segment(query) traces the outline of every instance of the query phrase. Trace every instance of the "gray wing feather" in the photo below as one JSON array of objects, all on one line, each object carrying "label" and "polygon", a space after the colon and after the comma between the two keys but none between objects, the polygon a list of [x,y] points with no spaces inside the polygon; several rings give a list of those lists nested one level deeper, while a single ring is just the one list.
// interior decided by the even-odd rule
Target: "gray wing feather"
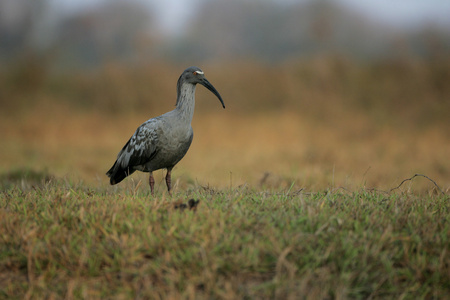
[{"label": "gray wing feather", "polygon": [[158,123],[156,119],[151,119],[139,127],[134,134],[123,148],[118,154],[117,161],[122,168],[137,166],[144,164],[151,160],[156,153],[156,146],[158,142]]}]

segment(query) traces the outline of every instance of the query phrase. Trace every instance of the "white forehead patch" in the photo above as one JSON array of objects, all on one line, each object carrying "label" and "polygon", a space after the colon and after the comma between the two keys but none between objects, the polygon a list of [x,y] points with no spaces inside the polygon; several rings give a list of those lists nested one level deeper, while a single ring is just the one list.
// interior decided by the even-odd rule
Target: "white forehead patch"
[{"label": "white forehead patch", "polygon": [[194,71],[194,74],[199,74],[203,75],[205,73],[202,71],[196,70],[198,71]]}]

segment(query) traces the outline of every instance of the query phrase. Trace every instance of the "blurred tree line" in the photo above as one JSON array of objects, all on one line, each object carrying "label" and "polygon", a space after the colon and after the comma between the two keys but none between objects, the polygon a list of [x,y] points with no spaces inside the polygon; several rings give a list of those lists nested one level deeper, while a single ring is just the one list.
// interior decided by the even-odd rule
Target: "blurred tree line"
[{"label": "blurred tree line", "polygon": [[[447,114],[450,108],[450,30],[431,26],[408,30],[370,21],[334,1],[303,1],[289,4],[254,0],[200,1],[196,12],[180,34],[166,37],[158,25],[155,13],[140,1],[104,1],[85,10],[60,11],[55,0],[0,0],[0,104],[4,109],[22,107],[29,108],[44,101],[66,102],[77,106],[118,112],[147,109],[161,104],[153,99],[169,98],[180,70],[186,66],[208,64],[208,73],[222,83],[221,91],[227,99],[227,107],[235,107],[244,112],[292,108],[318,119],[328,119],[339,110],[366,112],[380,123],[386,122],[386,112],[390,112],[392,118],[421,126],[435,122],[450,124]],[[207,103],[199,109],[208,109]]]},{"label": "blurred tree line", "polygon": [[450,29],[428,26],[412,29],[399,28],[373,21],[334,1],[304,1],[289,3],[280,3],[273,1],[240,0],[222,1],[200,1],[195,15],[191,16],[182,33],[174,37],[165,36],[158,26],[156,17],[150,6],[138,1],[103,1],[85,10],[62,11],[57,1],[45,0],[0,0],[0,58],[3,63],[27,56],[38,56],[40,62],[46,62],[57,68],[74,68],[96,66],[107,61],[123,61],[129,63],[157,60],[184,62],[219,61],[239,59],[249,59],[272,63],[286,61],[293,58],[332,54],[336,54],[359,59],[377,59],[403,57],[435,58],[439,56],[447,56],[450,52]]}]

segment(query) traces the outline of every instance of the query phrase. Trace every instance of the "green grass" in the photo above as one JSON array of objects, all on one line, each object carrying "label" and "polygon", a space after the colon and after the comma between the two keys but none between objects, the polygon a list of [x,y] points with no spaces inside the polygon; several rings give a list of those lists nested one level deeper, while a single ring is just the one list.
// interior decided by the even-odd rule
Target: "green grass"
[{"label": "green grass", "polygon": [[[302,191],[271,192],[244,188],[217,190],[199,187],[176,193],[172,198],[160,194],[153,200],[143,186],[135,190],[126,186],[117,188],[91,188],[53,178],[38,185],[8,185],[0,195],[0,299],[86,298],[109,299],[269,299],[369,299],[448,299],[450,294],[450,199],[444,195],[421,196],[412,194],[359,191],[351,192],[342,191],[306,193]],[[174,209],[174,203],[186,202],[191,198],[200,199],[197,211]]]}]

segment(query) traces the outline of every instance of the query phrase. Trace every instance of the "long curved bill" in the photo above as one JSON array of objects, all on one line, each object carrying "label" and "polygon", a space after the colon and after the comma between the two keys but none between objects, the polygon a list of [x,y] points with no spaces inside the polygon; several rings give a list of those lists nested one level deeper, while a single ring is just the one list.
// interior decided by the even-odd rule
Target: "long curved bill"
[{"label": "long curved bill", "polygon": [[200,83],[201,84],[204,86],[214,94],[215,94],[220,101],[224,109],[225,107],[224,103],[222,99],[222,98],[219,93],[209,81],[205,78],[204,77]]}]

